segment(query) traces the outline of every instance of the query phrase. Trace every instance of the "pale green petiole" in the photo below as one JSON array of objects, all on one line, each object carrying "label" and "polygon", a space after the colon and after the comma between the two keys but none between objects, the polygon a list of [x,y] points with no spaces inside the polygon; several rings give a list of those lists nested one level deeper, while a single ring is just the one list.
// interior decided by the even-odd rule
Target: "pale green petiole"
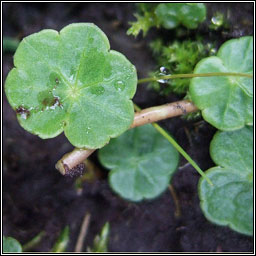
[{"label": "pale green petiole", "polygon": [[[163,135],[177,150],[197,171],[201,176],[205,178],[207,182],[211,185],[213,185],[213,183],[211,181],[200,168],[196,163],[196,162],[192,160],[192,159],[182,148],[166,131],[157,124],[156,123],[152,123],[152,124],[155,128],[155,129],[159,131],[159,133]],[[136,111],[140,111],[141,109],[135,104],[134,103],[134,107]]]},{"label": "pale green petiole", "polygon": [[251,78],[254,76],[252,74],[242,73],[235,73],[229,72],[225,73],[221,72],[216,72],[214,73],[209,73],[191,74],[176,74],[172,75],[158,76],[140,79],[138,80],[138,84],[155,81],[162,80],[174,79],[181,78],[188,78],[201,77],[205,77],[224,76],[235,76]]}]

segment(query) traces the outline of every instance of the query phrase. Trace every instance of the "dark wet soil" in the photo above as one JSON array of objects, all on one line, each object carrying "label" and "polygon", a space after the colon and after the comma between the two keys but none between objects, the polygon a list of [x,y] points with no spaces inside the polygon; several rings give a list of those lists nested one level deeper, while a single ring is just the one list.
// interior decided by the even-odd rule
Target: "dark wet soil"
[{"label": "dark wet soil", "polygon": [[[175,206],[169,189],[155,200],[136,203],[124,201],[112,192],[107,182],[107,171],[99,166],[96,153],[91,158],[102,170],[103,174],[102,178],[93,183],[84,183],[82,194],[78,194],[74,186],[74,178],[63,177],[54,167],[57,160],[65,153],[73,148],[63,135],[54,139],[44,140],[30,134],[21,128],[17,122],[15,113],[8,104],[5,95],[3,95],[3,235],[15,237],[23,244],[31,239],[43,229],[47,234],[39,245],[33,249],[38,252],[50,251],[60,232],[68,224],[70,228],[70,240],[67,251],[73,251],[84,215],[88,212],[92,215],[90,225],[84,244],[84,250],[91,245],[94,238],[106,221],[110,222],[111,230],[109,244],[109,251],[118,252],[222,252],[253,252],[253,238],[242,235],[233,231],[228,228],[214,225],[207,221],[200,210],[197,189],[199,175],[185,160],[181,158],[180,167],[174,176],[172,182],[177,194],[181,209],[181,214],[179,218],[175,217]],[[146,77],[149,71],[155,68],[151,53],[147,46],[148,40],[164,32],[159,32],[153,29],[145,39],[140,36],[136,39],[126,35],[129,21],[133,20],[134,4],[130,3],[74,3],[70,4],[56,3],[3,3],[3,35],[21,39],[25,36],[45,28],[59,29],[73,22],[92,22],[99,26],[106,34],[110,40],[111,48],[121,52],[137,67],[139,77]],[[208,150],[215,129],[206,123],[196,121],[190,122],[177,117],[160,123],[164,127],[173,134],[176,139],[199,165],[204,170],[214,165],[210,158]],[[206,28],[202,25],[202,31],[208,39],[217,39],[219,44],[230,38],[245,35],[251,35],[253,31],[253,3],[216,3],[207,5],[209,18],[218,9],[225,13],[229,12],[231,25],[227,33],[213,32],[207,34]],[[146,107],[160,104],[180,99],[176,96],[161,97],[154,92],[146,89],[146,85],[140,85],[136,94],[134,101],[142,107]],[[13,65],[12,53],[3,55],[3,82]]]}]

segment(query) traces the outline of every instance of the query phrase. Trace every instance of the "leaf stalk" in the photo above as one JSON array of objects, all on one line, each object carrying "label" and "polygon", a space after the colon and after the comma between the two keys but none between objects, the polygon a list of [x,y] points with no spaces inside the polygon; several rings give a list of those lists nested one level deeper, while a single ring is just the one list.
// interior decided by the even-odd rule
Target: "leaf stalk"
[{"label": "leaf stalk", "polygon": [[182,78],[188,78],[203,77],[207,77],[226,76],[234,76],[252,78],[253,76],[252,74],[242,73],[223,72],[215,72],[213,73],[209,73],[191,74],[177,74],[171,75],[157,76],[146,78],[140,79],[138,80],[138,84],[144,83],[161,80],[175,79]]}]

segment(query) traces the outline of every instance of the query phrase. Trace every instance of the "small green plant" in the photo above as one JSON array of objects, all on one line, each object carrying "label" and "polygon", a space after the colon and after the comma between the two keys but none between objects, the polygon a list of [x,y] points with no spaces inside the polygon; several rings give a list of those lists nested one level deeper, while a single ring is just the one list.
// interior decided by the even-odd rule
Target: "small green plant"
[{"label": "small green plant", "polygon": [[15,239],[11,237],[7,237],[3,236],[3,252],[6,253],[18,253],[22,252],[22,247],[20,243]]},{"label": "small green plant", "polygon": [[108,252],[108,243],[110,231],[110,226],[109,222],[106,222],[102,228],[100,234],[96,235],[93,242],[93,247],[91,248],[89,247],[87,248],[87,252]]},{"label": "small green plant", "polygon": [[[253,121],[253,81],[251,78],[243,77],[210,77],[207,79],[200,77],[192,78],[189,91],[192,100],[195,104],[202,112],[203,118],[212,125],[221,130],[233,130],[241,128],[245,125],[252,125]],[[218,51],[217,56],[214,56],[201,60],[197,65],[194,72],[196,74],[212,72],[241,72],[249,74],[252,74],[253,70],[253,38],[249,36],[237,39],[230,40],[222,45]]]},{"label": "small green plant", "polygon": [[166,29],[172,29],[176,27],[180,24],[181,24],[189,29],[196,29],[200,23],[204,21],[206,17],[206,8],[204,4],[202,3],[162,3],[164,4],[159,4],[156,9],[155,12],[159,20],[161,25]]},{"label": "small green plant", "polygon": [[[20,242],[15,239],[11,237],[7,237],[3,236],[3,252],[10,252],[14,253],[19,252],[25,252],[29,251],[29,252],[37,245],[38,245],[45,236],[45,231],[42,231],[25,244],[21,245]],[[69,228],[67,225],[61,232],[57,240],[52,249],[52,252],[64,252],[66,249],[67,245],[69,241]]]},{"label": "small green plant", "polygon": [[134,201],[139,201],[143,199],[150,199],[154,198],[164,191],[168,187],[171,178],[178,165],[179,156],[177,150],[160,134],[159,134],[150,124],[132,129],[117,138],[112,140],[108,145],[99,151],[99,158],[103,166],[111,170],[109,177],[109,182],[114,191],[118,193],[122,197]]},{"label": "small green plant", "polygon": [[252,127],[245,127],[242,129],[231,132],[218,131],[215,135],[210,146],[210,153],[213,161],[218,165],[206,171],[206,175],[211,179],[215,186],[211,186],[204,180],[200,178],[199,187],[199,195],[201,202],[201,207],[207,219],[214,223],[221,225],[227,225],[234,230],[247,235],[253,235],[253,131]]},{"label": "small green plant", "polygon": [[70,238],[69,235],[69,226],[66,226],[60,233],[60,234],[57,240],[52,249],[52,252],[58,252],[56,253],[65,252]]},{"label": "small green plant", "polygon": [[[106,144],[110,138],[116,137],[128,129],[133,120],[134,113],[131,99],[136,91],[137,75],[134,66],[121,54],[110,49],[109,43],[105,34],[95,24],[70,24],[59,32],[52,30],[44,30],[29,36],[22,40],[14,56],[14,67],[10,72],[6,80],[5,91],[10,104],[17,114],[21,126],[28,131],[45,139],[55,137],[64,131],[65,135],[75,147],[99,148]],[[104,126],[100,125],[104,121]]]},{"label": "small green plant", "polygon": [[163,3],[158,5],[154,4],[138,4],[138,13],[134,15],[137,19],[137,21],[131,23],[132,27],[128,30],[128,34],[133,34],[131,35],[137,36],[142,29],[143,32],[144,37],[152,26],[158,27],[162,26],[166,29],[173,29],[180,25],[180,24],[184,26],[189,29],[196,29],[200,23],[204,21],[206,17],[206,6],[202,3]]},{"label": "small green plant", "polygon": [[[70,25],[62,29],[59,33],[53,30],[44,30],[22,40],[14,56],[14,67],[10,72],[6,80],[5,91],[12,108],[16,111],[20,125],[30,132],[38,135],[42,138],[49,138],[57,136],[63,131],[71,143],[78,148],[71,154],[65,157],[71,162],[80,163],[97,148],[101,148],[109,142],[110,138],[120,137],[110,141],[109,145],[102,149],[99,154],[100,160],[104,166],[111,170],[109,176],[110,184],[117,193],[126,199],[134,201],[154,198],[166,189],[178,164],[178,150],[204,178],[201,182],[201,191],[202,207],[208,217],[213,212],[205,206],[211,199],[207,197],[219,187],[218,178],[220,167],[217,167],[218,172],[209,171],[206,175],[169,134],[156,124],[134,129],[121,135],[130,128],[195,111],[200,109],[206,121],[221,130],[233,130],[242,128],[246,125],[252,125],[253,90],[252,83],[252,37],[245,37],[227,42],[220,48],[216,57],[210,57],[199,61],[193,74],[169,74],[142,79],[138,83],[181,78],[192,78],[189,87],[190,97],[195,104],[185,101],[154,107],[141,111],[135,106],[138,113],[134,115],[134,108],[131,100],[136,91],[137,79],[136,69],[123,55],[110,49],[108,40],[104,33],[95,25],[84,23]],[[215,221],[220,215],[214,213],[209,219],[220,224],[229,225],[237,231],[248,234],[252,232],[241,226],[239,221],[228,218],[223,221]],[[60,163],[63,175],[72,172],[72,168],[62,159]],[[233,175],[239,177],[240,168],[226,175],[226,169],[222,171],[224,180]],[[243,181],[242,190],[246,187],[250,191],[252,183]],[[217,161],[215,162],[223,168],[231,168],[236,166],[228,166]],[[159,135],[156,130],[162,134],[168,141]],[[252,202],[248,199],[248,205]],[[247,193],[244,197],[249,198]]]},{"label": "small green plant", "polygon": [[[196,64],[203,58],[213,54],[214,52],[214,48],[212,44],[208,43],[205,45],[199,37],[196,41],[189,40],[181,41],[175,41],[170,44],[165,45],[162,39],[157,39],[150,43],[150,47],[152,51],[158,65],[158,70],[151,74],[151,76],[174,74],[184,74],[193,72]],[[179,79],[169,80],[160,79],[160,80],[151,82],[149,86],[164,95],[168,95],[171,93],[182,94],[186,94],[188,90],[190,82],[190,78],[183,78]]]},{"label": "small green plant", "polygon": [[160,25],[154,11],[157,5],[152,3],[148,4],[143,3],[139,3],[138,5],[137,3],[137,13],[134,14],[135,18],[136,16],[137,21],[133,22],[130,22],[131,26],[129,30],[127,32],[128,35],[132,35],[137,36],[140,32],[141,31],[143,32],[143,36],[146,36],[147,33],[150,28],[154,26],[159,27]]}]

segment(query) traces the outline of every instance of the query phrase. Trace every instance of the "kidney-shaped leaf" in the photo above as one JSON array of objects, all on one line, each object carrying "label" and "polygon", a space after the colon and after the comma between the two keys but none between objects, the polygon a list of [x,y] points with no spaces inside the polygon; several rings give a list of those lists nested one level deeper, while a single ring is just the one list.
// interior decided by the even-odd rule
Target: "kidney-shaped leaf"
[{"label": "kidney-shaped leaf", "polygon": [[[241,128],[245,125],[252,125],[253,121],[253,79],[244,77],[226,76],[216,77],[200,77],[191,79],[190,88],[190,93],[192,100],[199,109],[202,110],[202,114],[205,120],[220,130],[233,130]],[[218,52],[217,57],[209,57],[202,60],[198,63],[194,71],[197,74],[201,73],[222,72],[245,73],[252,74],[253,70],[253,39],[250,35],[239,39],[233,39],[228,41],[222,45]]]},{"label": "kidney-shaped leaf", "polygon": [[198,24],[205,20],[206,16],[206,8],[204,4],[202,3],[163,3],[158,5],[155,11],[157,17],[164,28],[168,29],[172,29],[176,27],[180,24],[181,24],[190,29],[196,29],[198,26]]},{"label": "kidney-shaped leaf", "polygon": [[10,72],[6,80],[5,91],[12,108],[16,111],[19,122],[24,129],[43,138],[51,138],[57,136],[64,130],[66,136],[75,147],[98,148],[106,144],[110,138],[118,136],[128,129],[133,120],[134,114],[133,105],[131,99],[136,91],[137,79],[136,69],[121,53],[111,50],[107,37],[96,25],[88,23],[77,23],[66,26],[59,32],[52,30],[42,30],[23,39],[14,56],[14,67]]},{"label": "kidney-shaped leaf", "polygon": [[232,132],[217,132],[211,143],[210,149],[211,157],[218,166],[210,169],[206,171],[206,174],[215,186],[210,186],[205,180],[201,178],[199,184],[199,194],[201,202],[201,207],[207,219],[219,225],[227,225],[234,230],[241,233],[249,235],[253,235],[253,185],[252,181],[253,177],[253,132],[252,127],[244,127],[243,129]]},{"label": "kidney-shaped leaf", "polygon": [[6,253],[17,253],[22,252],[22,247],[20,243],[15,239],[11,237],[5,237],[4,235],[3,240],[3,252]]},{"label": "kidney-shaped leaf", "polygon": [[150,199],[154,198],[163,192],[167,187],[170,181],[172,175],[177,168],[179,157],[178,153],[171,144],[150,125],[146,125],[141,127],[135,128],[128,131],[119,137],[110,141],[110,143],[99,151],[99,157],[100,161],[106,168],[111,169],[109,179],[112,189],[122,197],[132,201],[139,201],[143,199]]}]

